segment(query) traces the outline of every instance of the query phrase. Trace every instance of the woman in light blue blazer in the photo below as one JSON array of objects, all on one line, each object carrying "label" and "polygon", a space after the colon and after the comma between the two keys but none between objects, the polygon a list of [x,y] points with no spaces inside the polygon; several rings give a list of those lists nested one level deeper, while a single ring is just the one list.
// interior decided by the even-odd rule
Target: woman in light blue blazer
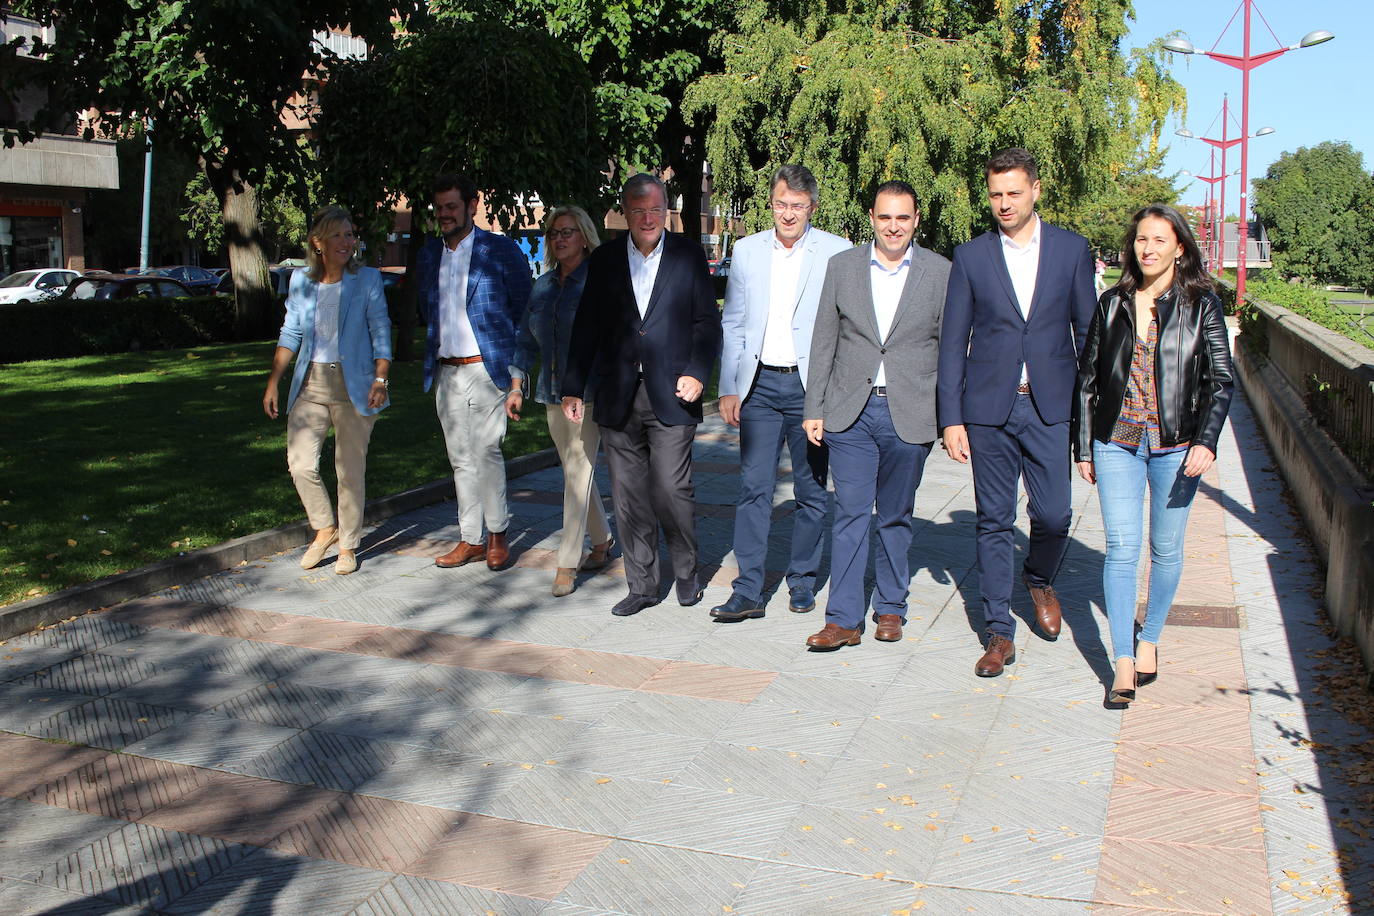
[{"label": "woman in light blue blazer", "polygon": [[[339,544],[335,572],[343,576],[355,572],[365,499],[366,452],[377,413],[388,404],[388,378],[391,361],[391,326],[379,270],[361,267],[357,240],[349,214],[341,206],[329,205],[317,212],[306,242],[307,267],[292,274],[283,323],[262,403],[268,417],[277,419],[279,383],[294,354],[297,358],[286,405],[288,467],[316,536],[300,561],[305,570],[318,565],[331,545]],[[330,426],[335,430],[335,459],[338,484],[338,522],[319,473],[319,459]]]}]

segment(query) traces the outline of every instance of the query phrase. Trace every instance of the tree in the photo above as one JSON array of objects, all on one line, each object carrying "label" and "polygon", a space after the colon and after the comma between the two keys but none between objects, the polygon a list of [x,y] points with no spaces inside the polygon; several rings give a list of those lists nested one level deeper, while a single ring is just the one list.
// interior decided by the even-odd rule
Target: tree
[{"label": "tree", "polygon": [[1151,154],[1142,150],[1114,174],[1104,189],[1063,210],[1059,215],[1060,224],[1085,236],[1094,250],[1102,254],[1118,252],[1131,216],[1141,208],[1153,203],[1175,205],[1180,194],[1171,177],[1161,175],[1162,153]]},{"label": "tree", "polygon": [[915,186],[922,209],[922,244],[946,252],[987,221],[982,172],[987,156],[1000,147],[1025,146],[1039,157],[1045,188],[1042,208],[1050,214],[1105,188],[1111,168],[1138,146],[1143,132],[1156,139],[1166,113],[1182,103],[1183,92],[1149,51],[1124,56],[1120,47],[1130,9],[1129,0],[1071,0],[1055,3],[977,2],[910,4],[893,0],[858,0],[821,4],[742,0],[737,32],[717,35],[724,70],[699,79],[686,94],[687,111],[712,123],[706,141],[717,190],[746,199],[745,219],[754,229],[767,225],[765,177],[782,162],[802,162],[819,176],[824,198],[816,220],[824,227],[858,238],[866,230],[865,201],[882,179],[903,178]]},{"label": "tree", "polygon": [[[321,173],[327,193],[358,215],[366,234],[373,236],[390,228],[392,207],[407,200],[413,209],[409,268],[422,241],[420,207],[429,200],[431,180],[441,171],[464,172],[485,191],[485,203],[493,218],[507,226],[533,213],[532,194],[548,202],[596,199],[606,156],[599,142],[591,77],[579,56],[543,31],[513,28],[493,21],[446,20],[400,37],[394,49],[362,61],[339,62],[321,89],[315,131]],[[407,304],[398,310],[397,358],[411,357],[415,285],[406,283]],[[401,113],[376,127],[381,112]],[[480,53],[455,53],[455,49],[480,49]]]},{"label": "tree", "polygon": [[10,5],[15,12],[56,28],[52,43],[39,42],[34,50],[45,59],[43,68],[28,68],[48,85],[49,104],[19,130],[5,132],[6,146],[68,122],[72,111],[94,107],[117,127],[151,120],[157,134],[197,159],[222,212],[236,289],[239,332],[260,333],[269,328],[271,299],[262,248],[258,188],[269,167],[284,175],[300,175],[302,148],[296,130],[284,120],[298,103],[307,84],[332,58],[312,39],[317,32],[345,26],[374,46],[385,47],[393,35],[392,16],[412,16],[421,0],[235,0],[15,0]]},{"label": "tree", "polygon": [[701,188],[705,164],[704,135],[710,121],[700,112],[690,112],[682,105],[685,92],[697,77],[720,68],[722,61],[712,36],[732,23],[732,0],[603,0],[594,4],[578,0],[432,0],[431,7],[440,17],[500,21],[540,28],[573,48],[589,68],[594,80],[598,131],[611,158],[611,186],[635,171],[671,168],[670,190],[682,195],[683,232],[694,238],[700,233]]},{"label": "tree", "polygon": [[1275,267],[1282,274],[1324,284],[1339,284],[1369,288],[1374,286],[1374,180],[1364,167],[1362,155],[1348,142],[1329,141],[1282,154],[1263,177],[1254,180],[1253,207],[1255,214],[1269,229]]},{"label": "tree", "polygon": [[[306,198],[311,201],[322,201],[318,171],[306,171],[302,181],[282,177],[271,169],[265,173],[260,190],[260,222],[265,258],[274,263],[289,257],[299,257],[303,255],[310,220],[309,205],[299,201],[297,195],[302,182],[307,188]],[[182,204],[177,215],[189,236],[211,252],[221,251],[225,244],[225,229],[221,207],[204,174],[198,171],[183,187]]]}]

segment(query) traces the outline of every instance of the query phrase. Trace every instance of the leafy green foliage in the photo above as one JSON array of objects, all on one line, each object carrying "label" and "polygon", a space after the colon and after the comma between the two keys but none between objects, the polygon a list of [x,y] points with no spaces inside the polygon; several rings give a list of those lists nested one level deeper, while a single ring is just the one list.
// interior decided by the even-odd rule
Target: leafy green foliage
[{"label": "leafy green foliage", "polygon": [[1132,215],[1141,208],[1154,203],[1176,205],[1179,193],[1172,180],[1161,175],[1163,157],[1161,151],[1151,154],[1142,150],[1113,174],[1104,189],[1088,196],[1076,204],[1062,209],[1058,218],[1061,225],[1085,236],[1095,251],[1104,255],[1120,250],[1123,237]]},{"label": "leafy green foliage", "polygon": [[1374,288],[1374,179],[1365,169],[1362,156],[1349,142],[1328,142],[1282,154],[1263,177],[1254,180],[1253,210],[1270,231],[1274,266],[1286,276],[1299,277],[1318,283]]},{"label": "leafy green foliage", "polygon": [[706,140],[717,191],[747,199],[744,216],[753,229],[768,225],[765,183],[772,170],[787,161],[807,164],[820,180],[823,195],[818,224],[858,239],[867,233],[866,205],[875,185],[899,177],[915,186],[922,209],[922,244],[945,252],[969,237],[985,222],[983,167],[990,153],[1007,146],[1025,146],[1039,157],[1045,192],[1041,207],[1051,216],[1106,185],[1145,138],[1157,139],[1164,114],[1182,102],[1182,89],[1159,68],[1157,55],[1143,52],[1124,57],[1120,48],[1131,4],[1125,0],[1075,0],[1059,3],[1014,4],[997,0],[913,5],[881,0],[819,5],[742,0],[737,29],[717,35],[724,71],[698,79],[686,96],[687,113],[711,124]]},{"label": "leafy green foliage", "polygon": [[233,302],[223,297],[211,296],[167,299],[79,300],[60,299],[0,309],[0,363],[94,354],[189,346],[230,339],[233,331]]},{"label": "leafy green foliage", "polygon": [[[264,178],[260,208],[261,229],[265,254],[270,262],[276,263],[288,257],[302,257],[311,219],[310,204],[302,204],[298,196],[302,182],[288,179],[269,169]],[[203,173],[195,173],[182,190],[183,205],[177,216],[191,238],[211,252],[218,252],[225,247],[225,227],[222,209]],[[307,201],[321,201],[320,176],[313,164],[303,176]]]}]

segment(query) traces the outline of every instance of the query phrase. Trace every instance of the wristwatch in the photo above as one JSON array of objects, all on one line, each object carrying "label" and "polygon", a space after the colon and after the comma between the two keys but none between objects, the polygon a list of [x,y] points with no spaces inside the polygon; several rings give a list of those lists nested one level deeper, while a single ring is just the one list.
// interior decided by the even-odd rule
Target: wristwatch
[{"label": "wristwatch", "polygon": [[384,387],[389,389],[389,381],[387,378],[379,377],[374,377],[374,384],[379,383]]}]

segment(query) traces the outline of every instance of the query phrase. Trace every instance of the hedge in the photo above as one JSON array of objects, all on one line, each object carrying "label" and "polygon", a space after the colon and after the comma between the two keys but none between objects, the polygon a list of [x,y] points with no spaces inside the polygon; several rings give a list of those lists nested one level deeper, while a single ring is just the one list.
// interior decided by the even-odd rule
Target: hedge
[{"label": "hedge", "polygon": [[0,363],[145,350],[172,349],[234,340],[234,303],[231,298],[208,296],[194,298],[98,300],[51,300],[41,303],[0,307]]}]

